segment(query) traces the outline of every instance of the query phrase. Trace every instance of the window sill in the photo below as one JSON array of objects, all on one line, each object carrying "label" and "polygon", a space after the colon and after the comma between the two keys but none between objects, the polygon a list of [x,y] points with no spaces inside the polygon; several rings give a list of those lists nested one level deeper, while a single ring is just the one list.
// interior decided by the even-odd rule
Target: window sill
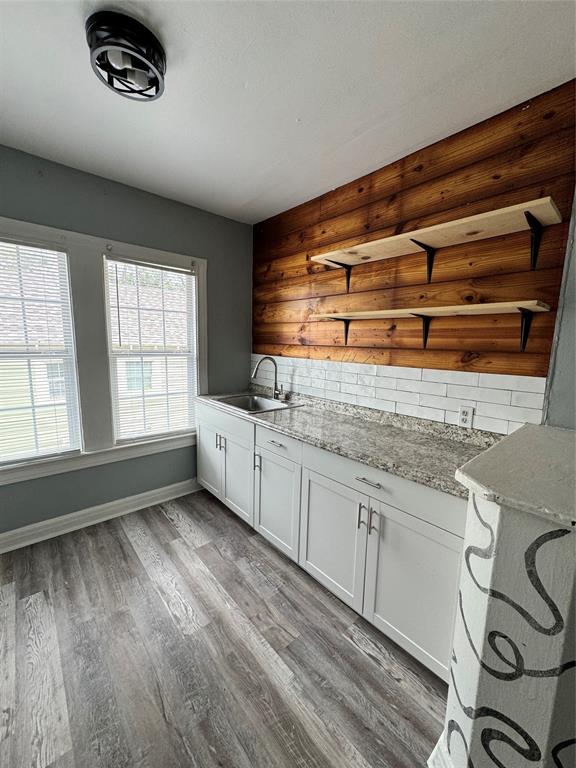
[{"label": "window sill", "polygon": [[196,445],[196,432],[120,445],[97,451],[34,461],[8,466],[0,470],[0,486],[22,482],[38,478],[102,465]]}]

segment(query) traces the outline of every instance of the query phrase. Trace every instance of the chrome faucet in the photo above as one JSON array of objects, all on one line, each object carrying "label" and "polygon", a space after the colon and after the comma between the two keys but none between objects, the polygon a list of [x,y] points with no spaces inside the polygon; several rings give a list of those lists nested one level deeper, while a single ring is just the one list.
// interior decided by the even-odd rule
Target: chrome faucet
[{"label": "chrome faucet", "polygon": [[253,380],[256,376],[260,366],[263,362],[268,360],[273,364],[274,368],[274,374],[273,397],[275,399],[280,399],[283,392],[283,385],[278,389],[278,373],[277,364],[273,357],[269,356],[265,356],[260,359],[256,365],[252,373],[251,377]]}]

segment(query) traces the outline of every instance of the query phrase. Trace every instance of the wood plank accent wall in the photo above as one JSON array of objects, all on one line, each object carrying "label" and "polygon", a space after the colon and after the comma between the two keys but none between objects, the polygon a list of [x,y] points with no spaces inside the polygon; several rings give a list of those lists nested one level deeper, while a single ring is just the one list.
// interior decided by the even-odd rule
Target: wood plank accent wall
[{"label": "wood plank accent wall", "polygon": [[[556,312],[535,316],[525,353],[519,351],[520,315],[434,318],[426,350],[422,349],[421,322],[417,319],[351,321],[348,346],[344,346],[343,322],[309,322],[310,314],[331,312],[535,299],[557,306],[574,188],[575,108],[574,80],[505,112],[255,226],[253,340],[255,353],[355,362],[542,376],[547,374]],[[431,284],[427,284],[425,256],[416,254],[353,267],[348,294],[344,270],[331,268],[309,261],[313,255],[543,197],[552,196],[562,215],[563,223],[545,229],[536,271],[529,270],[530,232],[525,232],[441,249],[437,251]]]}]

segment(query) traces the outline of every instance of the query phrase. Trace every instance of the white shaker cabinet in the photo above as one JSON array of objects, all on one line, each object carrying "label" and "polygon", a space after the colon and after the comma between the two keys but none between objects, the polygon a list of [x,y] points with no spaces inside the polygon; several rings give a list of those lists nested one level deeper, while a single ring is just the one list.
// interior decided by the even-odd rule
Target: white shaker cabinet
[{"label": "white shaker cabinet", "polygon": [[256,530],[290,558],[297,561],[299,536],[300,508],[301,465],[257,445],[254,460],[254,526]]},{"label": "white shaker cabinet", "polygon": [[222,494],[221,499],[228,507],[249,524],[253,525],[253,471],[254,449],[253,441],[245,440],[233,434],[223,433],[220,440],[222,456]]},{"label": "white shaker cabinet", "polygon": [[197,426],[197,480],[203,487],[219,498],[221,497],[222,485],[222,458],[219,443],[219,435],[217,429],[207,422],[199,422]]},{"label": "white shaker cabinet", "polygon": [[466,505],[464,500],[326,451],[214,407],[198,405],[198,482],[329,590],[444,680],[448,680]]},{"label": "white shaker cabinet", "polygon": [[324,476],[304,468],[302,474],[302,492],[300,550],[299,565],[360,614],[363,604],[364,577],[367,537],[367,524],[369,499],[366,495]]},{"label": "white shaker cabinet", "polygon": [[253,525],[253,477],[254,455],[254,425],[247,421],[207,406],[200,406],[198,410],[197,481],[218,498],[247,523]]},{"label": "white shaker cabinet", "polygon": [[370,506],[363,616],[407,651],[444,679],[448,679],[454,619],[457,597],[462,540],[453,534],[386,504],[370,499]]}]

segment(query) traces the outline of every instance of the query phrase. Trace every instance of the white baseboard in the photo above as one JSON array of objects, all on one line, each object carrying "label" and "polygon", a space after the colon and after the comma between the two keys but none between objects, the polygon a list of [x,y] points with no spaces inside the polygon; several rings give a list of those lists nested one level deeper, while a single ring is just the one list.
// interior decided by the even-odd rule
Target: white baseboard
[{"label": "white baseboard", "polygon": [[60,535],[157,504],[191,493],[201,490],[196,478],[155,489],[139,494],[123,498],[54,518],[49,519],[0,534],[0,554]]}]

